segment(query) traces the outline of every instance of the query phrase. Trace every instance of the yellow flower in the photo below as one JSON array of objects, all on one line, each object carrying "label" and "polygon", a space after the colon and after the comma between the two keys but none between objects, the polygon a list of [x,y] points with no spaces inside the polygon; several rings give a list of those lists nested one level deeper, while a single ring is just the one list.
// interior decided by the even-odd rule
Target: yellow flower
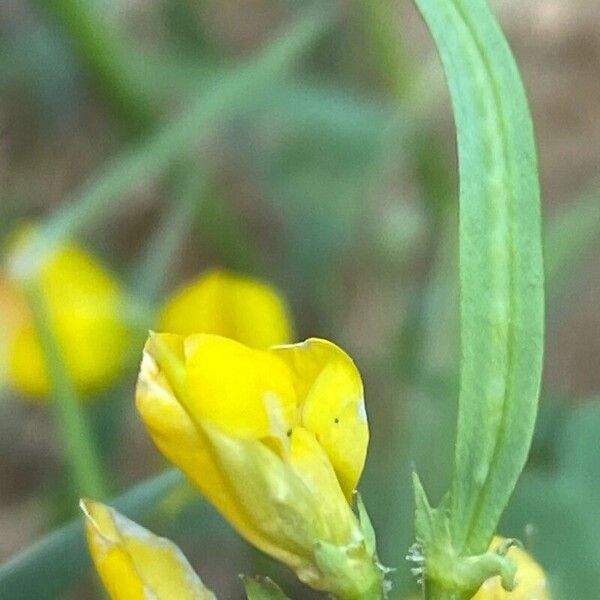
[{"label": "yellow flower", "polygon": [[[102,265],[77,245],[69,243],[57,248],[44,262],[37,276],[53,329],[63,354],[66,366],[77,389],[85,393],[99,390],[118,376],[122,369],[130,337],[127,329],[120,318],[124,294],[120,285]],[[43,397],[49,394],[50,384],[41,344],[20,283],[0,274],[0,303],[3,309],[0,318],[0,327],[4,332],[6,371],[7,378],[17,389],[33,396]],[[23,249],[36,232],[29,228],[19,234],[13,247],[13,255]]]},{"label": "yellow flower", "polygon": [[215,335],[199,334],[186,337],[173,334],[152,334],[146,345],[136,392],[137,408],[158,447],[168,459],[180,467],[204,494],[244,537],[257,547],[292,567],[301,579],[316,588],[327,590],[342,598],[368,598],[367,587],[381,586],[381,573],[377,567],[373,537],[364,512],[359,520],[349,505],[364,464],[369,436],[360,375],[350,357],[334,344],[315,338],[300,344],[274,347],[266,351],[254,350],[235,341]]},{"label": "yellow flower", "polygon": [[[516,585],[513,591],[509,592],[502,587],[499,577],[489,578],[481,587],[471,600],[550,600],[550,595],[544,571],[527,552],[516,546],[512,546],[508,551],[507,556],[515,562],[517,568],[515,580]],[[507,541],[502,538],[495,537],[489,549],[496,550]]]},{"label": "yellow flower", "polygon": [[97,571],[109,595],[112,600],[144,600],[151,598],[158,600],[215,600],[214,594],[205,587],[177,546],[168,540],[155,535],[106,505],[88,500],[82,500],[80,504],[85,516],[86,535],[90,552]]},{"label": "yellow flower", "polygon": [[237,275],[220,270],[214,270],[181,289],[168,300],[161,312],[159,322],[159,330],[185,335],[196,333],[209,333],[221,335],[234,339],[253,348],[266,349],[273,345],[286,343],[292,340],[292,327],[288,309],[284,300],[273,288],[254,279]]}]

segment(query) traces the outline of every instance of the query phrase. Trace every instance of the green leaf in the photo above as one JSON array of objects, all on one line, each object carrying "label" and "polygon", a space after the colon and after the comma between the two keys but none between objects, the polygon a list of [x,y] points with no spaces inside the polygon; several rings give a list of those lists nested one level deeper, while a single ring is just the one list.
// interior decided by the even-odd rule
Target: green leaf
[{"label": "green leaf", "polygon": [[520,75],[502,32],[484,0],[415,0],[439,49],[451,92],[457,130],[460,179],[459,225],[461,341],[462,352],[459,410],[452,494],[451,517],[453,544],[460,554],[479,554],[485,552],[526,460],[535,423],[541,373],[543,340],[543,271],[541,247],[539,191],[533,129]]},{"label": "green leaf", "polygon": [[241,576],[245,587],[246,595],[248,600],[290,600],[279,587],[269,577],[257,577]]},{"label": "green leaf", "polygon": [[370,518],[360,493],[355,492],[355,502],[358,513],[360,526],[365,540],[365,546],[368,554],[375,556],[377,551],[376,544],[376,534]]},{"label": "green leaf", "polygon": [[[52,600],[78,580],[89,568],[90,560],[83,531],[83,521],[77,518],[46,536],[0,567],[0,598],[9,598],[13,600],[47,599]],[[135,520],[144,521],[144,517],[165,497],[167,493],[183,482],[183,475],[178,471],[173,469],[134,487],[110,502],[111,506]]]}]

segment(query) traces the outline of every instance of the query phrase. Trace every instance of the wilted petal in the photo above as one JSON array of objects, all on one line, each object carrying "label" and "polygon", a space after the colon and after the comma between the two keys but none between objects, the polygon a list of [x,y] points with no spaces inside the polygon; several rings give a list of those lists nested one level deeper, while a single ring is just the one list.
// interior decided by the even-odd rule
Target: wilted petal
[{"label": "wilted petal", "polygon": [[214,600],[215,596],[203,585],[178,547],[168,540],[157,536],[122,515],[106,505],[88,500],[82,500],[81,505],[86,521],[86,532],[91,555],[97,570],[112,600],[147,600],[151,598],[158,600]]}]

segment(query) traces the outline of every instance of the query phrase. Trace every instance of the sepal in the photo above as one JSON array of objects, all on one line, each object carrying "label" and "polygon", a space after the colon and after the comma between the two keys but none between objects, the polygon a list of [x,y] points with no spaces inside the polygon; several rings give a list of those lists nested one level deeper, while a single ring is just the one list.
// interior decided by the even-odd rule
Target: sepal
[{"label": "sepal", "polygon": [[386,569],[380,566],[375,556],[369,553],[365,542],[352,546],[339,546],[325,542],[319,542],[314,548],[314,555],[316,563],[323,575],[323,579],[327,584],[323,587],[335,596],[349,600],[379,600],[386,595],[387,585],[384,580]]},{"label": "sepal", "polygon": [[288,596],[284,593],[278,585],[273,582],[270,578],[257,576],[254,577],[242,575],[241,578],[244,584],[247,600],[290,600]]},{"label": "sepal", "polygon": [[450,499],[446,495],[437,508],[432,508],[418,475],[413,471],[413,481],[415,497],[415,505],[416,543],[411,547],[407,559],[415,564],[412,571],[425,586],[431,586],[459,594],[467,598],[472,597],[486,580],[492,577],[500,576],[503,588],[510,591],[515,587],[516,564],[505,555],[513,542],[494,550],[490,550],[480,555],[462,555],[452,544],[451,528],[448,507]]}]

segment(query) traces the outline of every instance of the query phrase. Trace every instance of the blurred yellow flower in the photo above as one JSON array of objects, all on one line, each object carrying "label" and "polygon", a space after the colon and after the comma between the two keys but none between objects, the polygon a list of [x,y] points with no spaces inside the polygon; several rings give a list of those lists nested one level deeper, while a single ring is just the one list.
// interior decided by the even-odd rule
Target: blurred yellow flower
[{"label": "blurred yellow flower", "polygon": [[267,351],[256,350],[218,335],[199,334],[186,337],[173,334],[152,334],[146,345],[137,387],[137,407],[157,446],[169,460],[178,465],[236,529],[254,545],[292,567],[300,579],[316,588],[327,590],[340,598],[365,598],[366,589],[381,588],[381,572],[376,564],[374,538],[364,511],[358,520],[349,504],[364,465],[369,435],[360,375],[350,357],[333,343],[314,338],[300,344],[273,347]]},{"label": "blurred yellow flower", "polygon": [[109,595],[112,600],[146,600],[150,598],[157,600],[215,600],[214,594],[205,587],[177,546],[170,541],[155,535],[106,505],[88,500],[82,500],[80,504],[85,516],[86,534],[91,555],[97,571]]},{"label": "blurred yellow flower", "polygon": [[221,335],[234,339],[253,348],[266,349],[273,345],[286,343],[292,341],[292,327],[288,309],[284,300],[273,288],[257,280],[220,270],[213,270],[175,293],[166,303],[161,312],[159,319],[159,330],[185,335],[197,333],[209,333]]},{"label": "blurred yellow flower", "polygon": [[[70,243],[57,248],[44,262],[37,276],[55,335],[62,351],[66,366],[77,389],[82,392],[96,391],[109,383],[121,372],[130,337],[121,317],[124,294],[118,282],[101,264],[78,245]],[[35,325],[20,283],[0,274],[0,328],[3,332],[5,348],[6,375],[10,383],[23,392],[32,396],[43,397],[49,394],[50,384],[42,349]],[[29,227],[18,235],[12,249],[13,255],[23,248],[36,233]]]},{"label": "blurred yellow flower", "polygon": [[[516,585],[513,591],[509,592],[502,587],[499,577],[490,578],[484,583],[471,600],[550,600],[550,595],[545,574],[542,569],[527,552],[516,546],[512,546],[508,551],[507,556],[515,562],[517,568],[515,581]],[[495,537],[489,549],[496,550],[507,541],[500,537]]]}]

